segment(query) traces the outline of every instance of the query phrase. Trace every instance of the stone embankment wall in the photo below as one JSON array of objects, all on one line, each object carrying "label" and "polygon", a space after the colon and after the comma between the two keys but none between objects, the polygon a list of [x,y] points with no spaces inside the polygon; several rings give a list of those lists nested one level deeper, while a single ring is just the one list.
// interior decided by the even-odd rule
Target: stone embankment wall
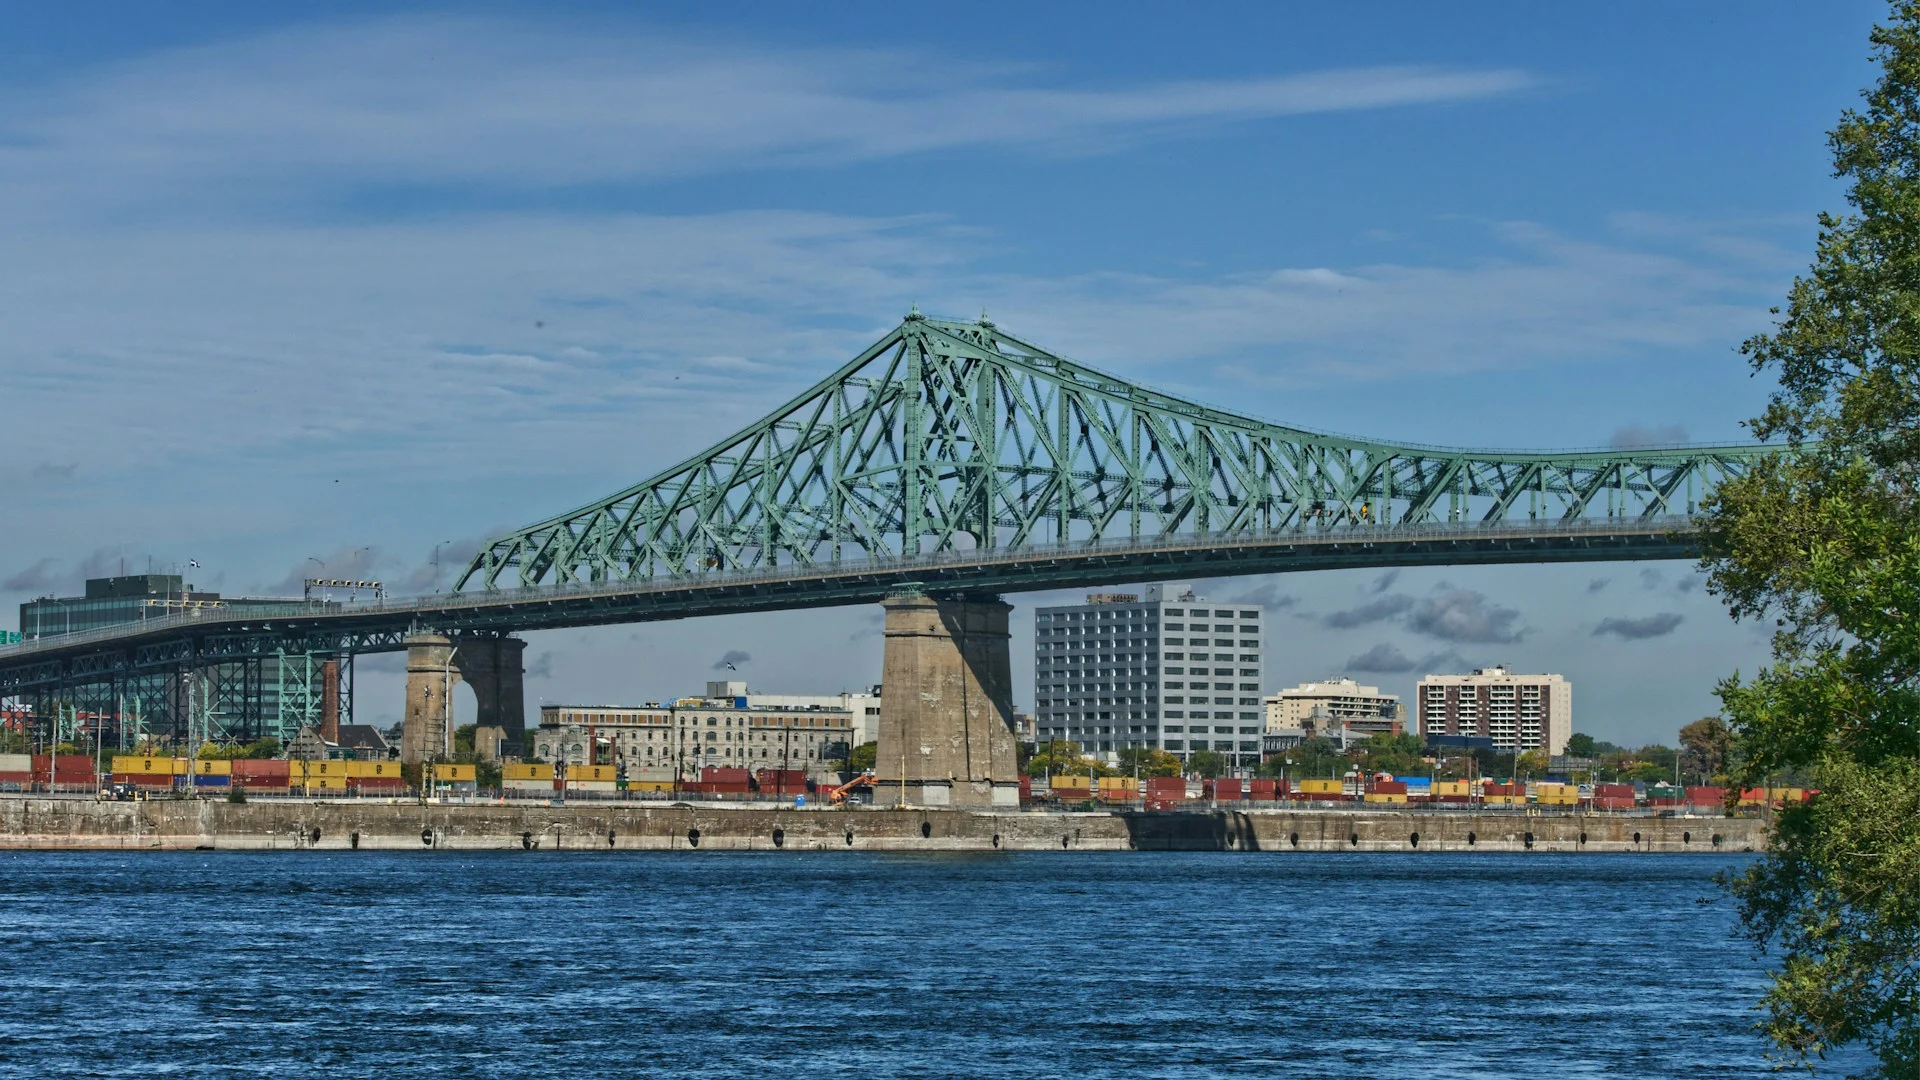
[{"label": "stone embankment wall", "polygon": [[255,800],[244,804],[210,801],[99,802],[73,799],[0,798],[0,849],[433,850],[830,850],[937,851],[1043,850],[1396,851],[1619,851],[1699,853],[1754,851],[1764,844],[1765,822],[1758,819],[1280,810],[1161,813],[1003,813],[948,810],[839,810],[574,803],[561,808],[540,804],[442,804]]}]

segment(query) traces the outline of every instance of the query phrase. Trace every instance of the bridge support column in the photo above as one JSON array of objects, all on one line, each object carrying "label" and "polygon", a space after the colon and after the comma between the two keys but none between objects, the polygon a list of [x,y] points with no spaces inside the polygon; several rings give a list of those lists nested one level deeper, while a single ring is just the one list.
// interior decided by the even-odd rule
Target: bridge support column
[{"label": "bridge support column", "polygon": [[440,635],[414,635],[407,638],[407,678],[402,740],[402,761],[409,765],[451,756],[451,700],[453,687],[462,680],[455,660],[457,647],[453,639]]},{"label": "bridge support column", "polygon": [[1017,735],[1013,728],[1008,619],[1011,606],[995,598],[938,599],[915,592],[894,595],[885,601],[883,684],[874,786],[876,806],[906,805],[981,808],[1018,807]]},{"label": "bridge support column", "polygon": [[402,761],[411,764],[448,758],[452,751],[452,688],[463,682],[473,687],[477,704],[475,725],[501,728],[510,747],[522,744],[525,729],[523,671],[524,641],[514,638],[417,635],[407,638],[408,674],[402,745]]},{"label": "bridge support column", "polygon": [[460,638],[455,661],[459,671],[474,691],[477,704],[475,722],[478,729],[495,728],[503,730],[505,743],[512,748],[523,747],[525,731],[523,668],[525,641],[515,638]]}]

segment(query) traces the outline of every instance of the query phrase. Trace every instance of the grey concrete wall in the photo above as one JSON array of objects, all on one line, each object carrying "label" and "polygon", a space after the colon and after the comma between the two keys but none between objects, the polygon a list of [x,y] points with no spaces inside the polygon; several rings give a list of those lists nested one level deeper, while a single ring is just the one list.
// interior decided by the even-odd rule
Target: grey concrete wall
[{"label": "grey concrete wall", "polygon": [[942,805],[971,809],[1018,808],[1017,735],[1013,728],[1008,619],[1012,606],[993,598],[939,599],[916,595],[885,600],[883,673],[874,785],[876,805],[898,803],[903,771],[908,805]]},{"label": "grey concrete wall", "polygon": [[1764,821],[1744,819],[1298,811],[1073,814],[939,810],[826,810],[578,803],[559,808],[537,803],[470,805],[297,800],[100,802],[74,799],[0,798],[0,849],[135,849],[632,850],[637,849],[971,851],[1012,850],[1205,850],[1284,853],[1303,851],[1470,851],[1722,853],[1757,850],[1764,841]]}]

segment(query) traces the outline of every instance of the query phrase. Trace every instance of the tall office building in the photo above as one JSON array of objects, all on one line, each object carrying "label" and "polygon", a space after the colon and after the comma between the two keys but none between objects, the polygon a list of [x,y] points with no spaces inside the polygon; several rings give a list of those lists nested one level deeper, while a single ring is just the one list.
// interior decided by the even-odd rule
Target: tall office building
[{"label": "tall office building", "polygon": [[1264,716],[1260,694],[1264,612],[1256,606],[1214,604],[1183,585],[1155,585],[1142,594],[1091,594],[1084,605],[1039,608],[1035,616],[1035,740],[1070,739],[1086,752],[1111,759],[1126,748],[1158,748],[1186,757],[1200,749],[1223,753],[1236,768],[1258,765]]},{"label": "tall office building", "polygon": [[1572,732],[1570,683],[1559,674],[1516,674],[1501,666],[1478,669],[1467,675],[1431,674],[1420,679],[1416,696],[1420,732],[1425,737],[1444,735],[1491,739],[1494,748],[1507,753],[1544,748],[1552,755],[1562,755]]}]

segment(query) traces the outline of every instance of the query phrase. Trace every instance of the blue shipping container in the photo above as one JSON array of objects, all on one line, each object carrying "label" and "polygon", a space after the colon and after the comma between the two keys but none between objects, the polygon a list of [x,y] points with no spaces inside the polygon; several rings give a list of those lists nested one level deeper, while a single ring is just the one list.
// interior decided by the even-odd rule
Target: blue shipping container
[{"label": "blue shipping container", "polygon": [[202,775],[194,777],[195,787],[215,787],[230,786],[231,777],[227,775]]}]

